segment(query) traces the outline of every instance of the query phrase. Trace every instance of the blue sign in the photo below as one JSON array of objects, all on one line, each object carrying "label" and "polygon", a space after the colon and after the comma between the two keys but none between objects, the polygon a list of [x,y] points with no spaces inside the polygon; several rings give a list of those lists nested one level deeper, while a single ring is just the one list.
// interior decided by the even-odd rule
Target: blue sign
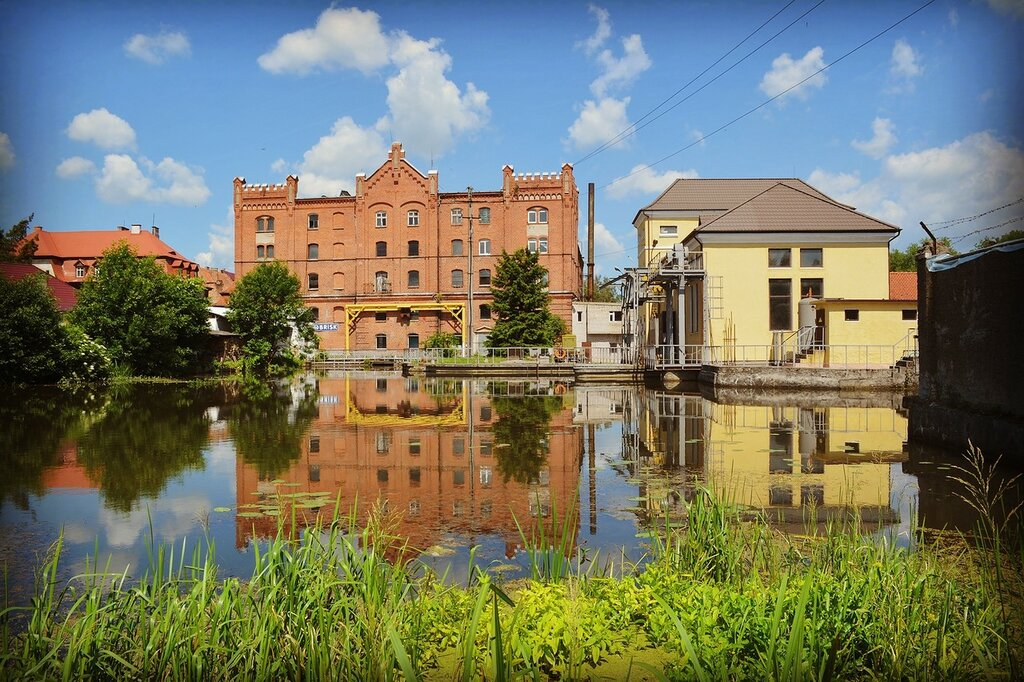
[{"label": "blue sign", "polygon": [[314,323],[313,326],[314,331],[320,332],[329,331],[337,331],[340,326],[336,323]]}]

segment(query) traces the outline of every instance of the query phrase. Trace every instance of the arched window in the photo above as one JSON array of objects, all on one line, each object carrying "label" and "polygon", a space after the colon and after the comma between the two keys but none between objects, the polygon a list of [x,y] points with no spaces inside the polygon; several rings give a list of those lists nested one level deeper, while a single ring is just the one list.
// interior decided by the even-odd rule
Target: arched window
[{"label": "arched window", "polygon": [[308,290],[317,290],[319,286],[319,278],[317,273],[308,273]]},{"label": "arched window", "polygon": [[341,306],[338,306],[333,309],[333,322],[344,322],[346,316],[345,312],[345,308]]},{"label": "arched window", "polygon": [[460,239],[453,239],[451,242],[451,249],[452,255],[457,256],[463,255],[463,241]]},{"label": "arched window", "polygon": [[375,274],[375,292],[389,292],[391,288],[390,285],[388,273],[385,271],[377,271]]},{"label": "arched window", "polygon": [[257,253],[256,256],[259,261],[265,259],[265,245],[257,245],[256,249]]},{"label": "arched window", "polygon": [[489,224],[491,220],[491,209],[486,207],[480,209],[479,214],[479,224]]},{"label": "arched window", "polygon": [[408,273],[408,284],[409,288],[418,288],[420,285],[420,274],[418,270],[410,270]]},{"label": "arched window", "polygon": [[256,219],[256,232],[274,232],[274,218],[270,216],[261,216]]},{"label": "arched window", "polygon": [[308,215],[308,230],[317,230],[319,225],[318,214],[313,213]]},{"label": "arched window", "polygon": [[490,286],[491,282],[491,270],[484,268],[479,271],[479,284],[482,286]]},{"label": "arched window", "polygon": [[419,225],[419,210],[410,210],[407,214],[407,225],[410,227],[414,227]]},{"label": "arched window", "polygon": [[375,223],[377,228],[383,228],[387,227],[387,211],[377,211],[375,215]]},{"label": "arched window", "polygon": [[451,271],[451,283],[453,287],[462,287],[464,284],[464,274],[463,270],[459,269],[455,269]]},{"label": "arched window", "polygon": [[479,310],[479,319],[483,320],[486,319],[491,319],[491,306],[487,304],[481,304]]},{"label": "arched window", "polygon": [[376,257],[387,257],[387,242],[383,241],[378,241],[375,246],[376,250]]},{"label": "arched window", "polygon": [[482,239],[478,241],[478,255],[491,255],[491,241],[488,239]]},{"label": "arched window", "polygon": [[340,271],[333,273],[333,288],[337,290],[344,290],[345,286],[345,280],[344,273]]},{"label": "arched window", "polygon": [[419,256],[419,241],[415,240],[408,241],[408,256],[413,257]]},{"label": "arched window", "polygon": [[318,244],[314,243],[309,243],[307,250],[307,258],[310,260],[318,260]]},{"label": "arched window", "polygon": [[376,346],[377,349],[387,349],[387,338],[386,334],[380,333],[375,336]]},{"label": "arched window", "polygon": [[528,224],[547,224],[548,220],[548,212],[546,208],[536,207],[528,210]]}]

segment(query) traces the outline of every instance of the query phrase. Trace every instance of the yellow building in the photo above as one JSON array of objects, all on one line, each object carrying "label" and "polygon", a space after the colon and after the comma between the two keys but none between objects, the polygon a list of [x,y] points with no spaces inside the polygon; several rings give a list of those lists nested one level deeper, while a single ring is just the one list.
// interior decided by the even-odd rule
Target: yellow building
[{"label": "yellow building", "polygon": [[[800,298],[884,301],[889,297],[888,246],[900,229],[837,202],[798,179],[679,179],[649,205],[640,210],[633,221],[638,233],[639,269],[652,285],[647,303],[640,301],[638,341],[649,346],[710,346],[720,359],[765,360],[773,345],[803,329],[819,344],[824,341],[814,311],[807,305],[800,316]],[[698,272],[700,276],[675,276],[686,271]]]}]

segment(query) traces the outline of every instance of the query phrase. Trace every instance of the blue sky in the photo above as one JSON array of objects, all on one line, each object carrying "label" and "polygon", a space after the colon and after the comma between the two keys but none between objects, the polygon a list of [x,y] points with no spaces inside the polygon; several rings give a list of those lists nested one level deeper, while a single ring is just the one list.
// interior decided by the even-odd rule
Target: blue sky
[{"label": "blue sky", "polygon": [[[852,54],[843,56],[927,2],[786,1],[754,2],[563,3],[393,2],[356,5],[297,2],[142,2],[0,2],[0,74],[7,93],[0,111],[0,222],[8,226],[28,215],[50,230],[105,229],[127,223],[158,224],[165,240],[192,259],[232,267],[231,179],[276,183],[296,172],[303,196],[319,196],[353,188],[355,172],[375,170],[392,139],[404,142],[409,159],[421,169],[438,168],[442,191],[498,189],[504,163],[521,172],[553,171],[570,161],[583,196],[588,182],[597,183],[598,273],[635,263],[633,215],[677,177],[801,177],[842,201],[904,228],[896,247],[922,238],[919,219],[937,225],[965,251],[982,237],[1024,227],[1020,221],[978,234],[968,234],[1024,215],[1024,201],[971,221],[953,222],[1024,198],[1024,0],[934,1],[903,23]],[[648,125],[595,155],[590,153],[638,121]],[[642,118],[682,88],[664,108]]]}]

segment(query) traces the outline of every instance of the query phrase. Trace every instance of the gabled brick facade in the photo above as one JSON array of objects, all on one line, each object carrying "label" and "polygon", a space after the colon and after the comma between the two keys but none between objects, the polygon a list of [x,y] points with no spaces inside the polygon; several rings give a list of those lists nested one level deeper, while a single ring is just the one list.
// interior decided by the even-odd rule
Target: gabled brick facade
[{"label": "gabled brick facade", "polygon": [[[464,332],[451,310],[467,304],[468,286],[473,285],[472,331],[478,343],[494,324],[488,314],[491,296],[487,273],[493,278],[499,254],[528,246],[541,251],[541,263],[549,272],[550,308],[571,327],[571,305],[582,295],[582,258],[578,244],[578,192],[569,163],[559,173],[515,174],[511,165],[503,168],[501,189],[469,192],[440,192],[437,171],[423,174],[407,161],[400,143],[394,143],[387,161],[369,176],[357,175],[355,195],[298,199],[298,178],[290,175],[282,185],[248,185],[243,178],[234,179],[235,271],[241,278],[263,261],[282,260],[299,279],[307,305],[316,309],[323,349],[345,349],[345,325],[349,326],[348,347],[354,350],[381,348],[399,350],[422,344],[435,332]],[[469,244],[469,215],[474,216],[473,244]],[[473,248],[472,277],[466,254]]]}]

